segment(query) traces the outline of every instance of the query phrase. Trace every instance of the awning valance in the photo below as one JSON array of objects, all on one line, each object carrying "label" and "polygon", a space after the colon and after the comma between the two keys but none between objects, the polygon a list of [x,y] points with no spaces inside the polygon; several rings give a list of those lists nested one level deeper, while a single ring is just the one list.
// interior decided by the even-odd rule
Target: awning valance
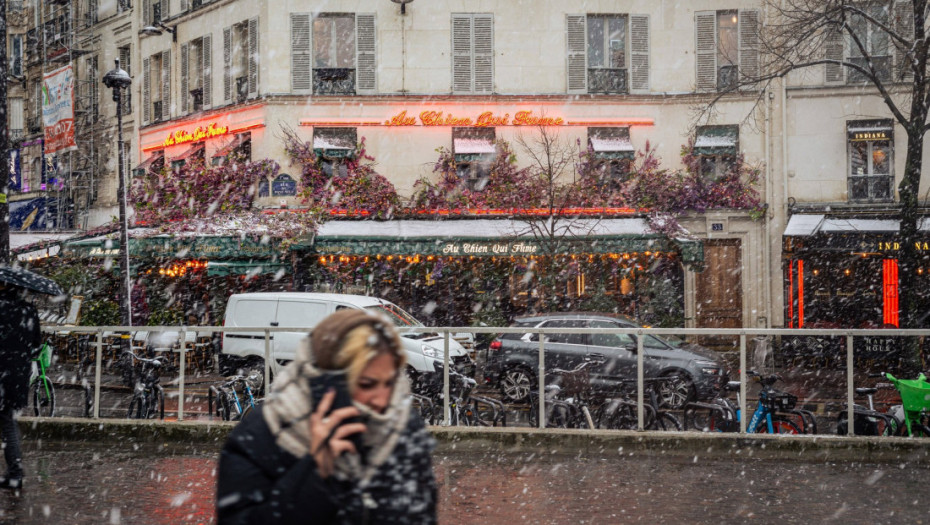
[{"label": "awning valance", "polygon": [[[224,236],[177,237],[164,235],[129,239],[129,254],[133,257],[196,259],[239,259],[252,257],[261,258],[273,258],[278,252],[277,248],[279,241],[272,239],[265,241],[254,239],[250,237]],[[62,253],[68,255],[80,255],[90,257],[118,257],[119,240],[104,236],[63,243]]]},{"label": "awning valance", "polygon": [[241,275],[276,274],[280,272],[285,274],[290,272],[290,266],[283,263],[236,261],[227,262],[215,261],[209,261],[207,264],[207,276]]},{"label": "awning valance", "polygon": [[330,158],[348,158],[354,156],[356,149],[356,144],[349,136],[327,135],[318,135],[313,136],[313,143],[314,153],[319,156]]},{"label": "awning valance", "polygon": [[705,126],[698,129],[693,149],[694,154],[699,155],[722,155],[726,154],[735,155],[738,151],[738,126]]},{"label": "awning valance", "polygon": [[317,254],[368,255],[507,256],[537,256],[551,253],[568,254],[599,254],[645,252],[681,252],[683,262],[690,264],[703,261],[703,250],[700,241],[676,240],[652,232],[647,221],[639,218],[591,220],[583,219],[571,221],[573,233],[566,233],[553,240],[538,237],[533,234],[533,225],[525,221],[488,219],[429,221],[406,220],[384,221],[329,221],[323,224],[315,237],[294,244],[291,250],[311,250]]},{"label": "awning valance", "polygon": [[613,137],[595,136],[590,136],[589,142],[596,156],[603,159],[632,159],[635,153],[635,149],[629,137],[617,136]]},{"label": "awning valance", "polygon": [[156,162],[164,160],[164,150],[159,150],[153,152],[148,158],[138,165],[131,171],[134,173],[140,171],[144,172],[149,170]]}]

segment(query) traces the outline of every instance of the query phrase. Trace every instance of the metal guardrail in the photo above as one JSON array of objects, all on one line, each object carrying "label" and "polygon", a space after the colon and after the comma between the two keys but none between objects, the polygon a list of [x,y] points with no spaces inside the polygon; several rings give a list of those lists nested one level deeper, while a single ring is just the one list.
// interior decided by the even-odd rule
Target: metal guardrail
[{"label": "metal guardrail", "polygon": [[[637,335],[637,415],[639,431],[644,429],[644,389],[643,336],[653,335],[666,336],[730,336],[739,338],[740,408],[742,414],[746,414],[747,362],[747,337],[793,336],[798,337],[841,337],[846,339],[846,370],[848,421],[854,421],[853,409],[854,405],[854,339],[860,337],[930,337],[930,329],[709,329],[687,328],[575,328],[477,327],[402,327],[397,330],[401,333],[437,333],[443,335],[443,399],[449,399],[450,341],[451,334],[463,333],[480,334],[534,333],[539,334],[618,334]],[[96,334],[95,376],[93,398],[93,419],[99,419],[100,384],[104,334],[122,334],[145,331],[151,333],[179,333],[178,421],[184,421],[185,357],[188,350],[185,346],[187,332],[234,333],[264,333],[264,384],[268,386],[271,374],[271,334],[281,332],[311,332],[305,327],[154,326],[136,327],[130,326],[70,327],[43,326],[43,332],[67,335],[74,334]],[[545,385],[545,340],[539,336],[538,373],[538,385]],[[546,428],[544,388],[538,388],[539,428]],[[445,403],[443,425],[451,421],[449,403]],[[740,433],[746,433],[746,416],[740,420]],[[853,435],[854,425],[848,424],[848,434]]]}]

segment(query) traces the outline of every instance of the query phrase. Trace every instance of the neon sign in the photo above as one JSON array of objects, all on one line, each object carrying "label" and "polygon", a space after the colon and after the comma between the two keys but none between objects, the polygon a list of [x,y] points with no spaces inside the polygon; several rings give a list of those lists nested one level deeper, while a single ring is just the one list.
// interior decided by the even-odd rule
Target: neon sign
[{"label": "neon sign", "polygon": [[562,117],[547,117],[534,115],[532,111],[517,111],[511,119],[509,112],[502,115],[487,111],[480,114],[475,118],[457,116],[449,112],[437,111],[423,111],[417,116],[408,116],[407,111],[403,110],[383,123],[387,126],[463,126],[476,127],[517,126],[560,126],[566,124]]},{"label": "neon sign", "polygon": [[191,133],[184,130],[179,130],[169,134],[163,143],[163,147],[167,147],[192,142],[196,142],[215,137],[224,135],[228,133],[228,127],[224,126],[220,126],[215,123],[212,123],[205,127],[201,125]]}]

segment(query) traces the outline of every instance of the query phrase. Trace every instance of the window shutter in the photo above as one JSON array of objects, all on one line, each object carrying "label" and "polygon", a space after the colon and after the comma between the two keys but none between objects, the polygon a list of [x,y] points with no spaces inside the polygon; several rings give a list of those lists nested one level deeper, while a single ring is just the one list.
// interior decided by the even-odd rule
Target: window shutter
[{"label": "window shutter", "polygon": [[231,27],[226,27],[223,31],[224,59],[224,77],[223,81],[224,85],[224,102],[229,103],[232,97],[231,82]]},{"label": "window shutter", "polygon": [[180,92],[181,100],[181,114],[188,114],[190,106],[189,100],[190,96],[189,91],[189,43],[186,43],[181,46],[181,76],[180,80],[181,84]]},{"label": "window shutter", "polygon": [[163,84],[162,89],[162,120],[170,120],[171,100],[170,84],[171,76],[171,69],[170,50],[162,51],[162,80]]},{"label": "window shutter", "polygon": [[151,58],[143,58],[143,92],[142,96],[143,100],[143,113],[142,117],[143,123],[149,123],[151,120],[151,109],[152,104],[151,97],[151,90],[150,86],[151,82],[151,70],[150,66]]},{"label": "window shutter", "polygon": [[356,93],[361,94],[373,94],[377,91],[376,74],[376,27],[374,14],[357,14],[356,19],[356,48],[357,52],[356,73]]},{"label": "window shutter", "polygon": [[202,44],[202,54],[203,75],[202,90],[203,88],[202,100],[203,108],[206,109],[212,106],[212,35],[208,34],[203,37]]},{"label": "window shutter", "polygon": [[845,82],[845,73],[844,68],[839,62],[844,61],[844,37],[842,31],[836,28],[831,27],[827,27],[824,42],[824,52],[826,60],[834,60],[838,62],[825,64],[825,83],[830,84],[842,83]]},{"label": "window shutter", "polygon": [[473,56],[474,70],[474,93],[493,93],[494,56],[493,35],[493,14],[474,14],[473,19],[473,44],[474,52]]},{"label": "window shutter", "polygon": [[471,93],[473,84],[472,79],[473,68],[472,63],[472,16],[465,14],[452,14],[452,93]]},{"label": "window shutter", "polygon": [[649,15],[630,15],[630,86],[631,92],[643,93],[649,91]]},{"label": "window shutter", "polygon": [[739,10],[738,15],[739,55],[739,65],[738,63],[740,83],[748,79],[757,79],[760,73],[759,52],[760,12],[757,10]]},{"label": "window shutter", "polygon": [[586,15],[567,15],[567,34],[566,38],[567,44],[567,93],[572,94],[582,94],[587,93],[587,82],[586,23]]},{"label": "window shutter", "polygon": [[161,10],[161,20],[163,21],[167,20],[170,16],[170,0],[160,0]]},{"label": "window shutter", "polygon": [[309,13],[290,13],[291,51],[291,92],[309,92],[312,87],[311,40],[311,19]]},{"label": "window shutter", "polygon": [[181,3],[180,8],[182,12],[189,10],[189,0],[181,0]]},{"label": "window shutter", "polygon": [[152,26],[152,7],[151,0],[143,0],[142,5],[142,27]]},{"label": "window shutter", "polygon": [[10,103],[9,126],[11,130],[15,130],[24,131],[24,102],[22,98],[10,98]]},{"label": "window shutter", "polygon": [[259,72],[259,37],[258,18],[253,18],[248,21],[248,47],[249,51],[248,66],[248,94],[249,98],[257,96],[258,92]]},{"label": "window shutter", "polygon": [[696,86],[698,90],[714,90],[716,86],[717,67],[716,62],[717,49],[716,26],[716,12],[712,11],[696,12]]},{"label": "window shutter", "polygon": [[[913,4],[911,1],[899,1],[894,4],[894,11],[893,16],[895,30],[903,38],[911,42],[915,39]],[[906,54],[908,49],[899,42],[891,38],[891,41],[894,46],[894,55],[895,65],[893,81],[913,81],[913,70],[909,59]]]}]

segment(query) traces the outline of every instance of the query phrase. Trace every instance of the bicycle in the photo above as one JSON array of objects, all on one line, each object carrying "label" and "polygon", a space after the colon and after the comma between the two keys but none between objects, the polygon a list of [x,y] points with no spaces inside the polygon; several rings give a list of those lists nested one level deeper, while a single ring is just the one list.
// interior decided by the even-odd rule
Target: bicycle
[{"label": "bicycle", "polygon": [[137,361],[141,363],[141,369],[134,386],[133,396],[130,401],[127,417],[131,419],[151,419],[157,417],[164,420],[164,391],[160,383],[160,370],[163,365],[163,358],[159,356],[151,359],[140,357],[128,350],[124,353],[132,358],[133,362]]},{"label": "bicycle", "polygon": [[41,347],[36,357],[32,361],[32,370],[30,380],[30,398],[32,399],[34,415],[38,417],[50,417],[54,416],[56,404],[55,399],[55,391],[53,383],[46,373],[51,363],[53,349],[47,340]]},{"label": "bicycle", "polygon": [[[634,388],[635,380],[623,381],[632,386],[621,391],[619,397],[607,398],[597,411],[598,428],[629,430],[637,430],[639,425],[637,396]],[[683,431],[682,423],[676,416],[661,408],[661,404],[659,400],[659,390],[669,383],[680,380],[677,376],[665,376],[661,377],[644,378],[643,430],[672,431]]]},{"label": "bicycle", "polygon": [[916,380],[897,379],[890,372],[883,375],[891,382],[901,395],[905,424],[908,436],[919,436],[930,437],[930,383],[928,383],[924,374],[920,373]]},{"label": "bicycle", "polygon": [[[595,429],[596,425],[589,406],[593,396],[590,381],[590,373],[587,367],[596,363],[587,360],[571,370],[553,369],[547,374],[544,392],[546,417],[546,427],[553,428],[586,428]],[[529,424],[534,427],[538,426],[538,393],[530,392],[531,405],[529,415]]]},{"label": "bicycle", "polygon": [[[262,375],[256,371],[247,375],[237,375],[228,377],[225,382],[217,388],[217,413],[225,421],[240,421],[256,406],[256,399],[253,392],[261,389]],[[242,393],[245,399],[241,399],[237,386],[241,385]]]},{"label": "bicycle", "polygon": [[[759,393],[759,401],[747,425],[747,433],[796,434],[816,434],[817,429],[816,419],[811,411],[796,408],[797,396],[775,389],[773,385],[781,379],[777,375],[763,376],[751,371],[746,374],[754,381],[761,383],[762,389]],[[739,407],[739,393],[735,404],[726,397],[726,392],[739,391],[739,382],[732,381],[723,387],[722,394],[711,403],[690,403],[685,411],[685,427],[707,432],[738,432],[741,415]]]},{"label": "bicycle", "polygon": [[[894,388],[893,384],[887,383],[878,383],[875,387],[859,388],[854,388],[855,396],[866,396],[868,401],[868,407],[856,404],[853,405],[854,413],[854,434],[858,436],[894,436],[902,434],[904,427],[904,414],[903,407],[899,405],[892,407],[887,413],[875,411],[873,396],[880,388]],[[836,435],[848,435],[848,405],[843,403],[842,408],[837,417]],[[869,377],[884,377],[884,374],[873,374]]]},{"label": "bicycle", "polygon": [[[474,395],[473,391],[477,386],[477,382],[451,368],[449,372],[450,390],[450,425],[459,426],[506,426],[506,417],[503,404],[498,401],[482,396]],[[438,424],[444,419],[443,384],[443,367],[437,364],[433,373],[418,375],[417,380],[412,386],[413,392],[412,396],[422,417],[427,424]]]}]

